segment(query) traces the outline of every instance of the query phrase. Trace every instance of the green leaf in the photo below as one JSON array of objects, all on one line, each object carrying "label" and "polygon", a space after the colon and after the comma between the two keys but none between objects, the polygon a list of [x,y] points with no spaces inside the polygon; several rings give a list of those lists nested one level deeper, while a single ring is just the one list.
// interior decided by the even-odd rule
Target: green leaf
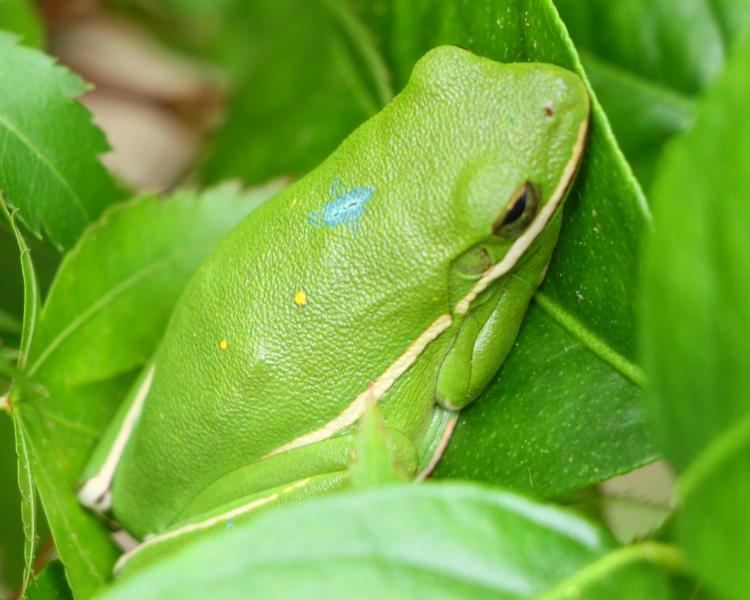
[{"label": "green leaf", "polygon": [[[359,489],[381,486],[390,483],[404,482],[408,478],[397,466],[397,455],[391,451],[386,436],[385,423],[378,404],[373,399],[369,399],[358,430],[355,435],[354,457],[349,466],[353,487]],[[414,449],[415,466],[417,461],[416,450]]]},{"label": "green leaf", "polygon": [[369,33],[343,5],[342,0],[278,0],[272,3],[246,3],[239,14],[227,13],[224,18],[239,19],[230,31],[244,25],[235,38],[235,52],[240,51],[248,58],[242,72],[235,72],[235,84],[227,117],[209,149],[202,170],[203,178],[209,182],[240,174],[249,184],[282,174],[303,175],[330,154],[349,132],[377,111],[392,95],[385,67],[380,60]]},{"label": "green leaf", "polygon": [[51,58],[35,50],[20,46],[11,34],[0,32],[0,72],[4,85],[0,101],[0,187],[4,192],[6,202],[19,209],[19,219],[37,236],[44,234],[57,248],[68,248],[74,244],[84,227],[97,218],[105,207],[120,199],[122,194],[98,159],[98,155],[108,149],[104,134],[91,123],[91,116],[85,108],[70,98],[85,92],[88,87],[79,77],[54,64]]},{"label": "green leaf", "polygon": [[29,596],[30,600],[72,600],[73,596],[67,583],[63,566],[60,561],[55,560],[45,566],[36,578],[35,585],[30,588]]},{"label": "green leaf", "polygon": [[18,487],[21,493],[21,519],[24,535],[24,568],[19,595],[22,599],[26,597],[26,593],[33,574],[33,566],[37,536],[37,522],[36,493],[31,471],[28,440],[26,438],[26,431],[20,423],[18,412],[14,410],[13,415],[14,428],[16,436],[16,454],[18,458]]},{"label": "green leaf", "polygon": [[[18,459],[18,487],[21,497],[21,518],[24,535],[24,567],[19,594],[20,599],[25,598],[28,586],[33,574],[33,563],[37,533],[36,494],[31,472],[28,441],[11,395],[10,407],[14,425],[16,454]],[[15,215],[8,212],[2,195],[0,192],[0,208],[8,222],[15,236],[20,255],[21,270],[24,286],[24,308],[18,364],[18,369],[23,370],[26,365],[29,349],[33,341],[38,319],[39,303],[38,286],[28,247],[15,222]]]},{"label": "green leaf", "polygon": [[[3,283],[2,292],[0,296],[0,337],[4,344],[18,347],[20,343],[21,323],[23,316],[24,293],[23,284],[23,277],[19,264],[19,252],[14,233],[4,223],[0,223],[0,279]],[[55,249],[32,237],[27,240],[37,276],[40,294],[42,298],[48,289],[60,261],[60,255]]]},{"label": "green leaf", "polygon": [[44,34],[42,24],[35,5],[31,0],[0,0],[0,29],[12,32],[19,35],[24,44],[33,47],[38,48],[42,46]]},{"label": "green leaf", "polygon": [[738,44],[718,82],[699,107],[694,129],[668,146],[658,168],[653,189],[656,229],[647,242],[643,265],[642,340],[644,363],[652,385],[647,397],[657,438],[667,458],[680,473],[678,487],[682,508],[676,524],[677,535],[699,575],[729,598],[746,598],[750,585],[750,516],[747,511],[750,489],[746,466],[750,452],[750,299],[750,203],[750,121],[747,117],[747,99],[750,92],[750,35]]},{"label": "green leaf", "polygon": [[101,598],[111,600],[162,598],[238,598],[250,593],[256,598],[488,598],[509,599],[534,597],[546,590],[551,598],[667,598],[667,589],[660,575],[642,560],[650,555],[637,547],[624,556],[607,533],[571,512],[535,502],[518,495],[465,484],[406,484],[353,493],[343,493],[269,511],[250,522],[202,540],[188,548],[118,582]]},{"label": "green leaf", "polygon": [[[639,396],[643,377],[635,361],[635,295],[639,238],[650,219],[642,192],[623,159],[595,96],[592,91],[592,116],[588,148],[575,185],[566,203],[562,233],[545,281],[519,335],[517,346],[499,375],[482,397],[463,411],[452,440],[436,472],[436,477],[469,477],[546,495],[553,495],[612,477],[654,459],[657,454],[649,442]],[[359,3],[364,18],[373,23],[402,86],[414,62],[430,47],[444,43],[458,44],[500,61],[528,60],[556,63],[583,74],[574,49],[550,2],[527,0],[499,4],[491,0],[467,3],[451,0],[436,5],[426,0],[410,0],[385,13],[377,13],[371,3]]]},{"label": "green leaf", "polygon": [[689,127],[694,118],[696,96],[704,91],[721,70],[726,52],[750,16],[750,2],[743,0],[708,2],[704,0],[622,0],[615,2],[604,0],[557,0],[556,4],[570,31],[592,83],[611,121],[618,140],[643,184],[650,183],[655,162],[665,141]]},{"label": "green leaf", "polygon": [[75,248],[66,255],[44,305],[31,348],[25,376],[44,386],[44,394],[18,388],[16,406],[30,449],[32,469],[59,554],[67,568],[71,586],[76,595],[88,596],[108,577],[117,554],[102,523],[78,504],[74,492],[81,469],[98,437],[140,367],[155,349],[174,303],[191,274],[214,246],[240,219],[281,187],[279,182],[250,193],[242,192],[236,184],[225,185],[200,195],[183,191],[166,200],[149,195],[112,207],[100,220],[86,231]]},{"label": "green leaf", "polygon": [[2,193],[0,191],[0,208],[9,224],[15,237],[20,257],[20,268],[22,276],[24,295],[23,319],[21,326],[21,335],[18,364],[18,369],[23,370],[27,364],[29,349],[32,343],[38,319],[40,300],[38,284],[29,249],[23,236],[16,225],[15,219],[17,212],[9,213]]}]

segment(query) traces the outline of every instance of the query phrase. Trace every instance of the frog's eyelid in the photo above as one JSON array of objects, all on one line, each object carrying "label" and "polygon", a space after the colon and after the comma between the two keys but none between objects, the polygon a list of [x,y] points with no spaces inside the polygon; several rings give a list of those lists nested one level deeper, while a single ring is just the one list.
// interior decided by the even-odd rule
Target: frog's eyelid
[{"label": "frog's eyelid", "polygon": [[492,234],[503,237],[514,237],[522,232],[525,227],[529,225],[538,210],[539,204],[539,196],[536,189],[531,182],[527,180],[518,188],[503,212],[493,225]]},{"label": "frog's eyelid", "polygon": [[588,119],[584,119],[581,123],[571,157],[566,165],[560,180],[550,199],[544,204],[534,220],[513,243],[501,261],[487,271],[468,294],[458,302],[454,310],[454,314],[465,314],[468,310],[471,303],[490,283],[510,270],[544,229],[552,218],[571,185],[577,171],[584,148],[588,127]]}]

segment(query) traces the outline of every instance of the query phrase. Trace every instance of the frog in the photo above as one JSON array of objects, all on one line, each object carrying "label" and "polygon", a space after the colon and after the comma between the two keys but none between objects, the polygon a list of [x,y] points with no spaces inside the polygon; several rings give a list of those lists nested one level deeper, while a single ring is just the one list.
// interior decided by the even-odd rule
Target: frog
[{"label": "frog", "polygon": [[191,279],[175,307],[156,352],[137,379],[89,462],[78,496],[83,505],[110,516],[140,544],[122,557],[118,569],[148,548],[157,556],[184,539],[233,525],[267,508],[348,488],[353,441],[366,406],[374,402],[382,415],[389,452],[407,477],[419,482],[432,472],[451,438],[460,410],[475,400],[495,377],[511,350],[532,297],[544,276],[559,234],[564,201],[573,183],[585,149],[590,112],[587,87],[575,72],[547,63],[501,63],[456,46],[441,46],[428,51],[415,65],[406,86],[382,110],[354,130],[320,165],[253,211],[222,240]]}]

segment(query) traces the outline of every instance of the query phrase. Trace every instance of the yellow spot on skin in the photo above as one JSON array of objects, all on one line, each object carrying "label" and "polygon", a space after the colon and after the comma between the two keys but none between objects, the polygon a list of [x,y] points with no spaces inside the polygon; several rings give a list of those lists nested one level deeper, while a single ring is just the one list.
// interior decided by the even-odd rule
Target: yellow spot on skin
[{"label": "yellow spot on skin", "polygon": [[435,296],[434,298],[433,296],[433,301],[437,301],[435,302],[439,301],[439,297]]},{"label": "yellow spot on skin", "polygon": [[297,291],[294,297],[294,303],[299,306],[303,306],[306,305],[307,301],[307,293],[302,290],[298,290],[300,291]]},{"label": "yellow spot on skin", "polygon": [[228,346],[228,343],[226,339],[222,339],[219,344],[220,349],[222,350],[226,350]]},{"label": "yellow spot on skin", "polygon": [[293,208],[298,202],[298,198],[295,197],[291,203],[290,208]]}]

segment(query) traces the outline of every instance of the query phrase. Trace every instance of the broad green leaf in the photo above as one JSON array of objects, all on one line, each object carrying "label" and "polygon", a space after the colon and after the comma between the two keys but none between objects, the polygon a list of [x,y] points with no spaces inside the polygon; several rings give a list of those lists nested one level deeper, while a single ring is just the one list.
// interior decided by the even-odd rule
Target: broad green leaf
[{"label": "broad green leaf", "polygon": [[41,47],[44,35],[42,23],[38,14],[36,4],[31,0],[0,0],[0,30],[4,30],[12,32],[19,36],[24,44],[33,47]]},{"label": "broad green leaf", "polygon": [[100,597],[104,600],[151,599],[168,597],[191,598],[309,598],[490,598],[505,599],[530,598],[546,592],[545,598],[647,598],[654,600],[668,597],[666,585],[656,570],[642,560],[648,555],[637,547],[623,552],[606,532],[571,512],[532,501],[518,495],[467,484],[407,484],[354,493],[344,493],[266,512],[250,522],[209,537],[121,581]]},{"label": "broad green leaf", "polygon": [[91,123],[91,116],[86,109],[71,99],[87,90],[87,85],[77,76],[54,64],[53,59],[37,51],[18,45],[14,36],[0,31],[0,80],[3,84],[3,92],[0,96],[0,185],[7,203],[19,209],[19,218],[35,235],[47,237],[57,248],[69,248],[74,244],[84,227],[97,218],[105,207],[120,199],[122,194],[98,159],[98,155],[108,149],[104,134]]},{"label": "broad green leaf", "polygon": [[202,194],[183,191],[165,200],[149,195],[110,208],[101,220],[88,229],[77,244],[65,257],[44,305],[30,351],[25,377],[43,386],[44,394],[15,387],[16,407],[30,447],[32,470],[55,540],[57,550],[67,569],[69,580],[76,595],[87,597],[108,577],[117,554],[102,523],[78,505],[74,492],[81,469],[98,437],[139,368],[155,349],[173,305],[187,280],[205,256],[236,222],[281,187],[278,183],[251,193],[242,192],[236,184],[225,185]]},{"label": "broad green leaf", "polygon": [[643,422],[644,418],[639,391],[625,375],[619,373],[587,347],[586,342],[550,319],[541,307],[533,306],[526,318],[521,334],[521,340],[509,357],[500,375],[480,399],[463,411],[454,435],[436,472],[437,477],[453,477],[498,482],[518,490],[525,490],[539,495],[550,496],[627,471],[647,461],[653,454]]},{"label": "broad green leaf", "polygon": [[647,242],[643,266],[642,348],[652,387],[647,397],[657,438],[664,453],[680,474],[677,491],[683,508],[676,524],[677,536],[698,573],[729,598],[746,598],[750,585],[750,516],[747,511],[750,487],[746,471],[750,454],[750,299],[750,169],[750,120],[747,115],[747,99],[750,92],[750,34],[738,45],[722,76],[699,107],[694,129],[668,146],[657,170],[653,192],[656,229]]},{"label": "broad green leaf", "polygon": [[605,0],[556,0],[556,4],[570,31],[592,83],[612,124],[618,140],[642,182],[649,184],[656,159],[665,141],[688,127],[694,119],[696,97],[721,71],[726,52],[750,16],[750,2],[746,0],[727,0],[719,2],[704,0],[620,0],[616,2]]},{"label": "broad green leaf", "polygon": [[[644,377],[635,363],[634,302],[639,237],[650,219],[643,195],[615,143],[606,118],[592,92],[592,117],[588,148],[575,185],[567,199],[562,233],[545,281],[530,310],[516,347],[498,377],[481,398],[463,411],[458,427],[436,472],[437,477],[472,477],[550,496],[608,478],[653,460],[657,454],[649,443],[638,393]],[[505,3],[483,0],[469,4],[453,0],[436,4],[423,0],[390,3],[390,12],[378,13],[373,2],[358,2],[362,17],[373,23],[402,86],[414,62],[430,47],[446,43],[459,44],[488,57],[505,62],[521,60],[552,62],[583,73],[572,45],[551,3],[540,0],[520,0]]]},{"label": "broad green leaf", "polygon": [[73,597],[66,581],[63,565],[60,561],[56,560],[45,566],[35,579],[35,584],[30,587],[29,594],[30,600],[72,600]]}]

